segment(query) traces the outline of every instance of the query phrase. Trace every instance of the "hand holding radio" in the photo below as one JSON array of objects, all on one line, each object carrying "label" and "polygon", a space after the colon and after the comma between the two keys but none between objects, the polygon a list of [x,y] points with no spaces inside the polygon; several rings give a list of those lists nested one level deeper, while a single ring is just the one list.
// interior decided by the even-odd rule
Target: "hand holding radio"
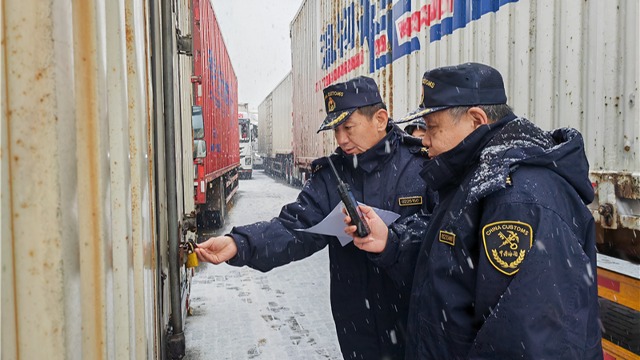
[{"label": "hand holding radio", "polygon": [[369,234],[370,230],[366,221],[362,213],[358,207],[358,204],[353,194],[350,190],[348,184],[344,183],[340,177],[330,157],[327,158],[332,169],[338,180],[338,193],[351,219],[351,224],[356,226],[357,228],[356,232],[359,237],[365,237]]},{"label": "hand holding radio", "polygon": [[368,235],[365,237],[359,237],[356,231],[356,226],[350,224],[351,220],[350,216],[345,212],[345,222],[348,226],[344,229],[345,233],[353,237],[353,242],[355,246],[362,250],[373,253],[381,253],[385,248],[387,243],[389,231],[387,226],[383,219],[370,207],[365,205],[359,205],[359,209],[363,215],[364,219],[370,230]]}]

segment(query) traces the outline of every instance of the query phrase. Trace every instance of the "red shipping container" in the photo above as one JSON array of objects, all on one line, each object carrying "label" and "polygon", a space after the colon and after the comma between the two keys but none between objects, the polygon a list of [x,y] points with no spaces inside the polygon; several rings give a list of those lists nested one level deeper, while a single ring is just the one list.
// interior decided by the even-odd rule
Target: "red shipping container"
[{"label": "red shipping container", "polygon": [[194,84],[194,105],[201,107],[204,124],[204,138],[206,145],[206,158],[196,159],[195,204],[204,205],[199,212],[210,210],[222,213],[214,216],[224,218],[226,204],[237,190],[238,182],[237,171],[240,164],[239,148],[237,79],[214,12],[211,3],[206,0],[193,0],[193,46],[194,72],[192,80]]}]

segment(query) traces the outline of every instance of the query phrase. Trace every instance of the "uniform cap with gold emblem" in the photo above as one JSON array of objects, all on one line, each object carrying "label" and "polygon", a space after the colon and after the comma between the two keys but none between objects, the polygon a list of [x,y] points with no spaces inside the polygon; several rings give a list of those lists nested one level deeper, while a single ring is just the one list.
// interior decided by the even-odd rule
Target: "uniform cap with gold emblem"
[{"label": "uniform cap with gold emblem", "polygon": [[400,123],[407,122],[434,112],[453,107],[464,106],[506,104],[507,100],[502,77],[497,70],[487,65],[476,63],[467,63],[458,65],[436,68],[424,73],[422,80],[422,94],[419,107],[395,122]]},{"label": "uniform cap with gold emblem", "polygon": [[334,84],[327,87],[323,90],[325,107],[327,115],[317,132],[333,129],[348,119],[351,114],[356,110],[361,107],[377,104],[382,102],[377,85],[373,79],[365,76],[360,76],[345,82]]}]

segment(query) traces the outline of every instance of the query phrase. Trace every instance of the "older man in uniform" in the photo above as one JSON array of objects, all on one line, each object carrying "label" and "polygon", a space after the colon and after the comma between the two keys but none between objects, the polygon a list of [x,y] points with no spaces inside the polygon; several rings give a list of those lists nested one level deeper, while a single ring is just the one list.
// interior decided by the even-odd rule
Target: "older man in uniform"
[{"label": "older man in uniform", "polygon": [[[247,266],[266,272],[273,268],[307,257],[328,245],[330,261],[330,292],[331,306],[341,350],[345,359],[400,359],[404,358],[405,330],[411,284],[403,281],[395,282],[351,242],[342,246],[336,237],[295,231],[318,224],[341,202],[337,189],[338,182],[325,157],[312,162],[313,173],[295,201],[283,207],[279,216],[271,220],[233,228],[229,235],[211,238],[199,245],[196,251],[200,260],[218,264],[226,261],[233,266]],[[390,122],[387,111],[373,78],[359,77],[348,81],[329,86],[323,90],[327,116],[318,131],[333,130],[339,148],[330,156],[344,182],[349,184],[356,200],[381,209],[391,210],[401,215],[400,223],[415,215],[410,222],[422,229],[426,226],[415,214],[432,201],[419,174],[424,161],[419,140],[415,146],[404,142],[414,140]]]},{"label": "older man in uniform", "polygon": [[402,268],[414,278],[408,327],[407,359],[601,359],[602,353],[597,299],[595,230],[594,219],[586,206],[594,197],[581,134],[574,129],[564,128],[547,133],[525,119],[514,115],[508,105],[502,78],[498,71],[484,64],[468,63],[462,65],[438,68],[425,72],[422,81],[423,95],[420,108],[403,120],[423,117],[428,128],[423,141],[432,159],[420,173],[429,186],[438,192],[440,202],[434,210],[414,268],[410,263],[397,262],[394,254],[397,232],[389,231],[369,207],[361,207],[372,227],[370,236],[353,240],[357,247],[375,253],[382,268]]}]

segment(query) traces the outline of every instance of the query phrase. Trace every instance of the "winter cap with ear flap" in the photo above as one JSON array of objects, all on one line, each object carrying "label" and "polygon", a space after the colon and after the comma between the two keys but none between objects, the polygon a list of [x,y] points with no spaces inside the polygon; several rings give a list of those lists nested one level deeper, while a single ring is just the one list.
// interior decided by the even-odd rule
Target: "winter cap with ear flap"
[{"label": "winter cap with ear flap", "polygon": [[507,98],[502,77],[496,69],[480,63],[466,63],[460,65],[435,68],[424,73],[422,80],[422,96],[419,107],[395,122],[401,123],[413,120],[434,112],[453,107],[464,106],[506,104]]},{"label": "winter cap with ear flap", "polygon": [[323,89],[324,99],[327,115],[317,132],[325,130],[333,129],[348,119],[351,114],[359,108],[380,103],[383,103],[378,90],[378,86],[372,78],[360,76],[348,81],[331,85]]}]

